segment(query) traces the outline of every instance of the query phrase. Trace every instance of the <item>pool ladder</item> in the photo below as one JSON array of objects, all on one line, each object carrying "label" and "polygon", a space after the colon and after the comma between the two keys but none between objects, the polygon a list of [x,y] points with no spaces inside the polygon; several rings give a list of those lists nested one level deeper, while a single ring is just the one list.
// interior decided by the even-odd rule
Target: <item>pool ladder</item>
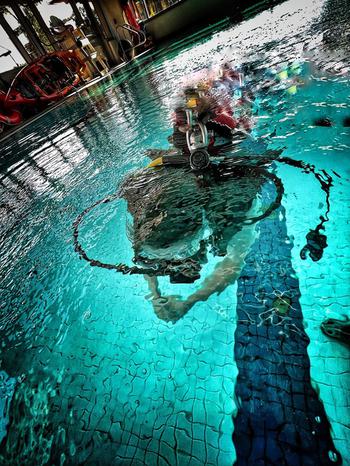
[{"label": "pool ladder", "polygon": [[[119,40],[119,44],[122,51],[122,57],[124,61],[128,61],[134,58],[135,52],[136,49],[142,46],[146,43],[147,39],[145,34],[143,31],[135,29],[135,28],[127,24],[119,25],[116,28]],[[125,30],[128,34],[129,38],[126,37]],[[120,34],[119,30],[123,31]]]}]

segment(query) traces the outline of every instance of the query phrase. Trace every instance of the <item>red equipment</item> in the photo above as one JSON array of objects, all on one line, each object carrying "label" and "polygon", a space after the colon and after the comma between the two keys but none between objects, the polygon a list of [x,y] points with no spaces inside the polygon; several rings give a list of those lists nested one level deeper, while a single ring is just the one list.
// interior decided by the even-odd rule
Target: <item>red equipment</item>
[{"label": "red equipment", "polygon": [[24,107],[36,109],[42,109],[42,103],[47,104],[53,101],[56,101],[64,97],[80,83],[82,79],[82,74],[86,65],[74,51],[60,51],[53,52],[39,58],[32,63],[24,67],[17,75],[14,79],[7,93],[0,92],[0,122],[9,125],[16,125],[22,122],[21,109]]},{"label": "red equipment", "polygon": [[20,112],[14,109],[9,108],[5,108],[5,107],[4,103],[6,99],[6,94],[2,91],[0,91],[0,124],[12,125],[16,125],[20,124],[22,120],[22,116]]}]

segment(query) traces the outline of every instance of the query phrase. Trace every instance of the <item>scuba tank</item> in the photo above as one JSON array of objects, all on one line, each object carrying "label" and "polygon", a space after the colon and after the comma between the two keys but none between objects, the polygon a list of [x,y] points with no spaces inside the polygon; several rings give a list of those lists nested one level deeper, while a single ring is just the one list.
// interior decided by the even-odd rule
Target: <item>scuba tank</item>
[{"label": "scuba tank", "polygon": [[190,166],[192,170],[203,170],[207,168],[210,162],[210,156],[208,150],[209,143],[208,132],[206,125],[198,120],[197,115],[194,115],[192,109],[187,109],[186,112],[187,120],[187,124],[189,128],[186,133],[186,140],[188,149],[190,154],[189,159]]}]

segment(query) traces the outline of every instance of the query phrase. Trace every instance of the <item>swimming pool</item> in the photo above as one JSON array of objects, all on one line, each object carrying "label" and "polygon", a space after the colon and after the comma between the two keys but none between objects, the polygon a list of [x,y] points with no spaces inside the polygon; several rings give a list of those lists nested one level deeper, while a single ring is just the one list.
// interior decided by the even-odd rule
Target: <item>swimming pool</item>
[{"label": "swimming pool", "polygon": [[[325,318],[349,316],[349,153],[350,131],[343,123],[350,113],[348,74],[325,71],[346,68],[348,52],[341,39],[330,34],[347,13],[345,2],[306,1],[299,9],[292,0],[235,26],[221,25],[201,35],[174,43],[74,97],[58,108],[1,142],[1,233],[2,237],[1,286],[1,460],[1,464],[108,464],[185,465],[274,464],[283,465],[350,464],[349,441],[349,347],[323,334],[320,327]],[[173,99],[185,76],[225,60],[252,63],[252,68],[272,69],[287,61],[299,63],[303,70],[298,91],[261,94],[255,131],[256,137],[267,140],[271,149],[284,148],[282,156],[315,166],[315,171],[331,183],[327,214],[327,194],[313,174],[278,161],[270,169],[284,184],[283,202],[270,216],[244,230],[232,247],[245,252],[239,264],[239,278],[220,293],[196,304],[173,324],[156,315],[148,282],[140,275],[124,275],[89,265],[74,251],[72,223],[84,209],[115,192],[128,174],[148,164],[145,149],[167,147]],[[102,204],[88,214],[80,228],[81,241],[91,256],[105,262],[132,264],[133,253],[127,229],[131,220],[124,200]],[[192,284],[171,284],[166,276],[158,280],[162,296],[179,295],[186,298],[197,290],[218,264],[219,259],[209,254],[200,280]],[[320,216],[327,216],[324,232],[327,244],[319,261],[300,257],[308,233],[320,223]],[[276,193],[272,183],[263,183],[257,208],[269,206]],[[314,126],[316,118],[330,118],[333,127]],[[322,31],[329,40],[320,41]]]}]

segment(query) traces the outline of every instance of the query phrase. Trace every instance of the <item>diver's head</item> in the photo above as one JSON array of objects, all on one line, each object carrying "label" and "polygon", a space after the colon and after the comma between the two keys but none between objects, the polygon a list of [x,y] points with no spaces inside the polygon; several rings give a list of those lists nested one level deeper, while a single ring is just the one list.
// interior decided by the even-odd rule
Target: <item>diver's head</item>
[{"label": "diver's head", "polygon": [[195,109],[201,106],[203,102],[203,99],[205,95],[206,87],[204,83],[200,83],[195,87],[188,87],[184,89],[185,108],[191,109]]}]

